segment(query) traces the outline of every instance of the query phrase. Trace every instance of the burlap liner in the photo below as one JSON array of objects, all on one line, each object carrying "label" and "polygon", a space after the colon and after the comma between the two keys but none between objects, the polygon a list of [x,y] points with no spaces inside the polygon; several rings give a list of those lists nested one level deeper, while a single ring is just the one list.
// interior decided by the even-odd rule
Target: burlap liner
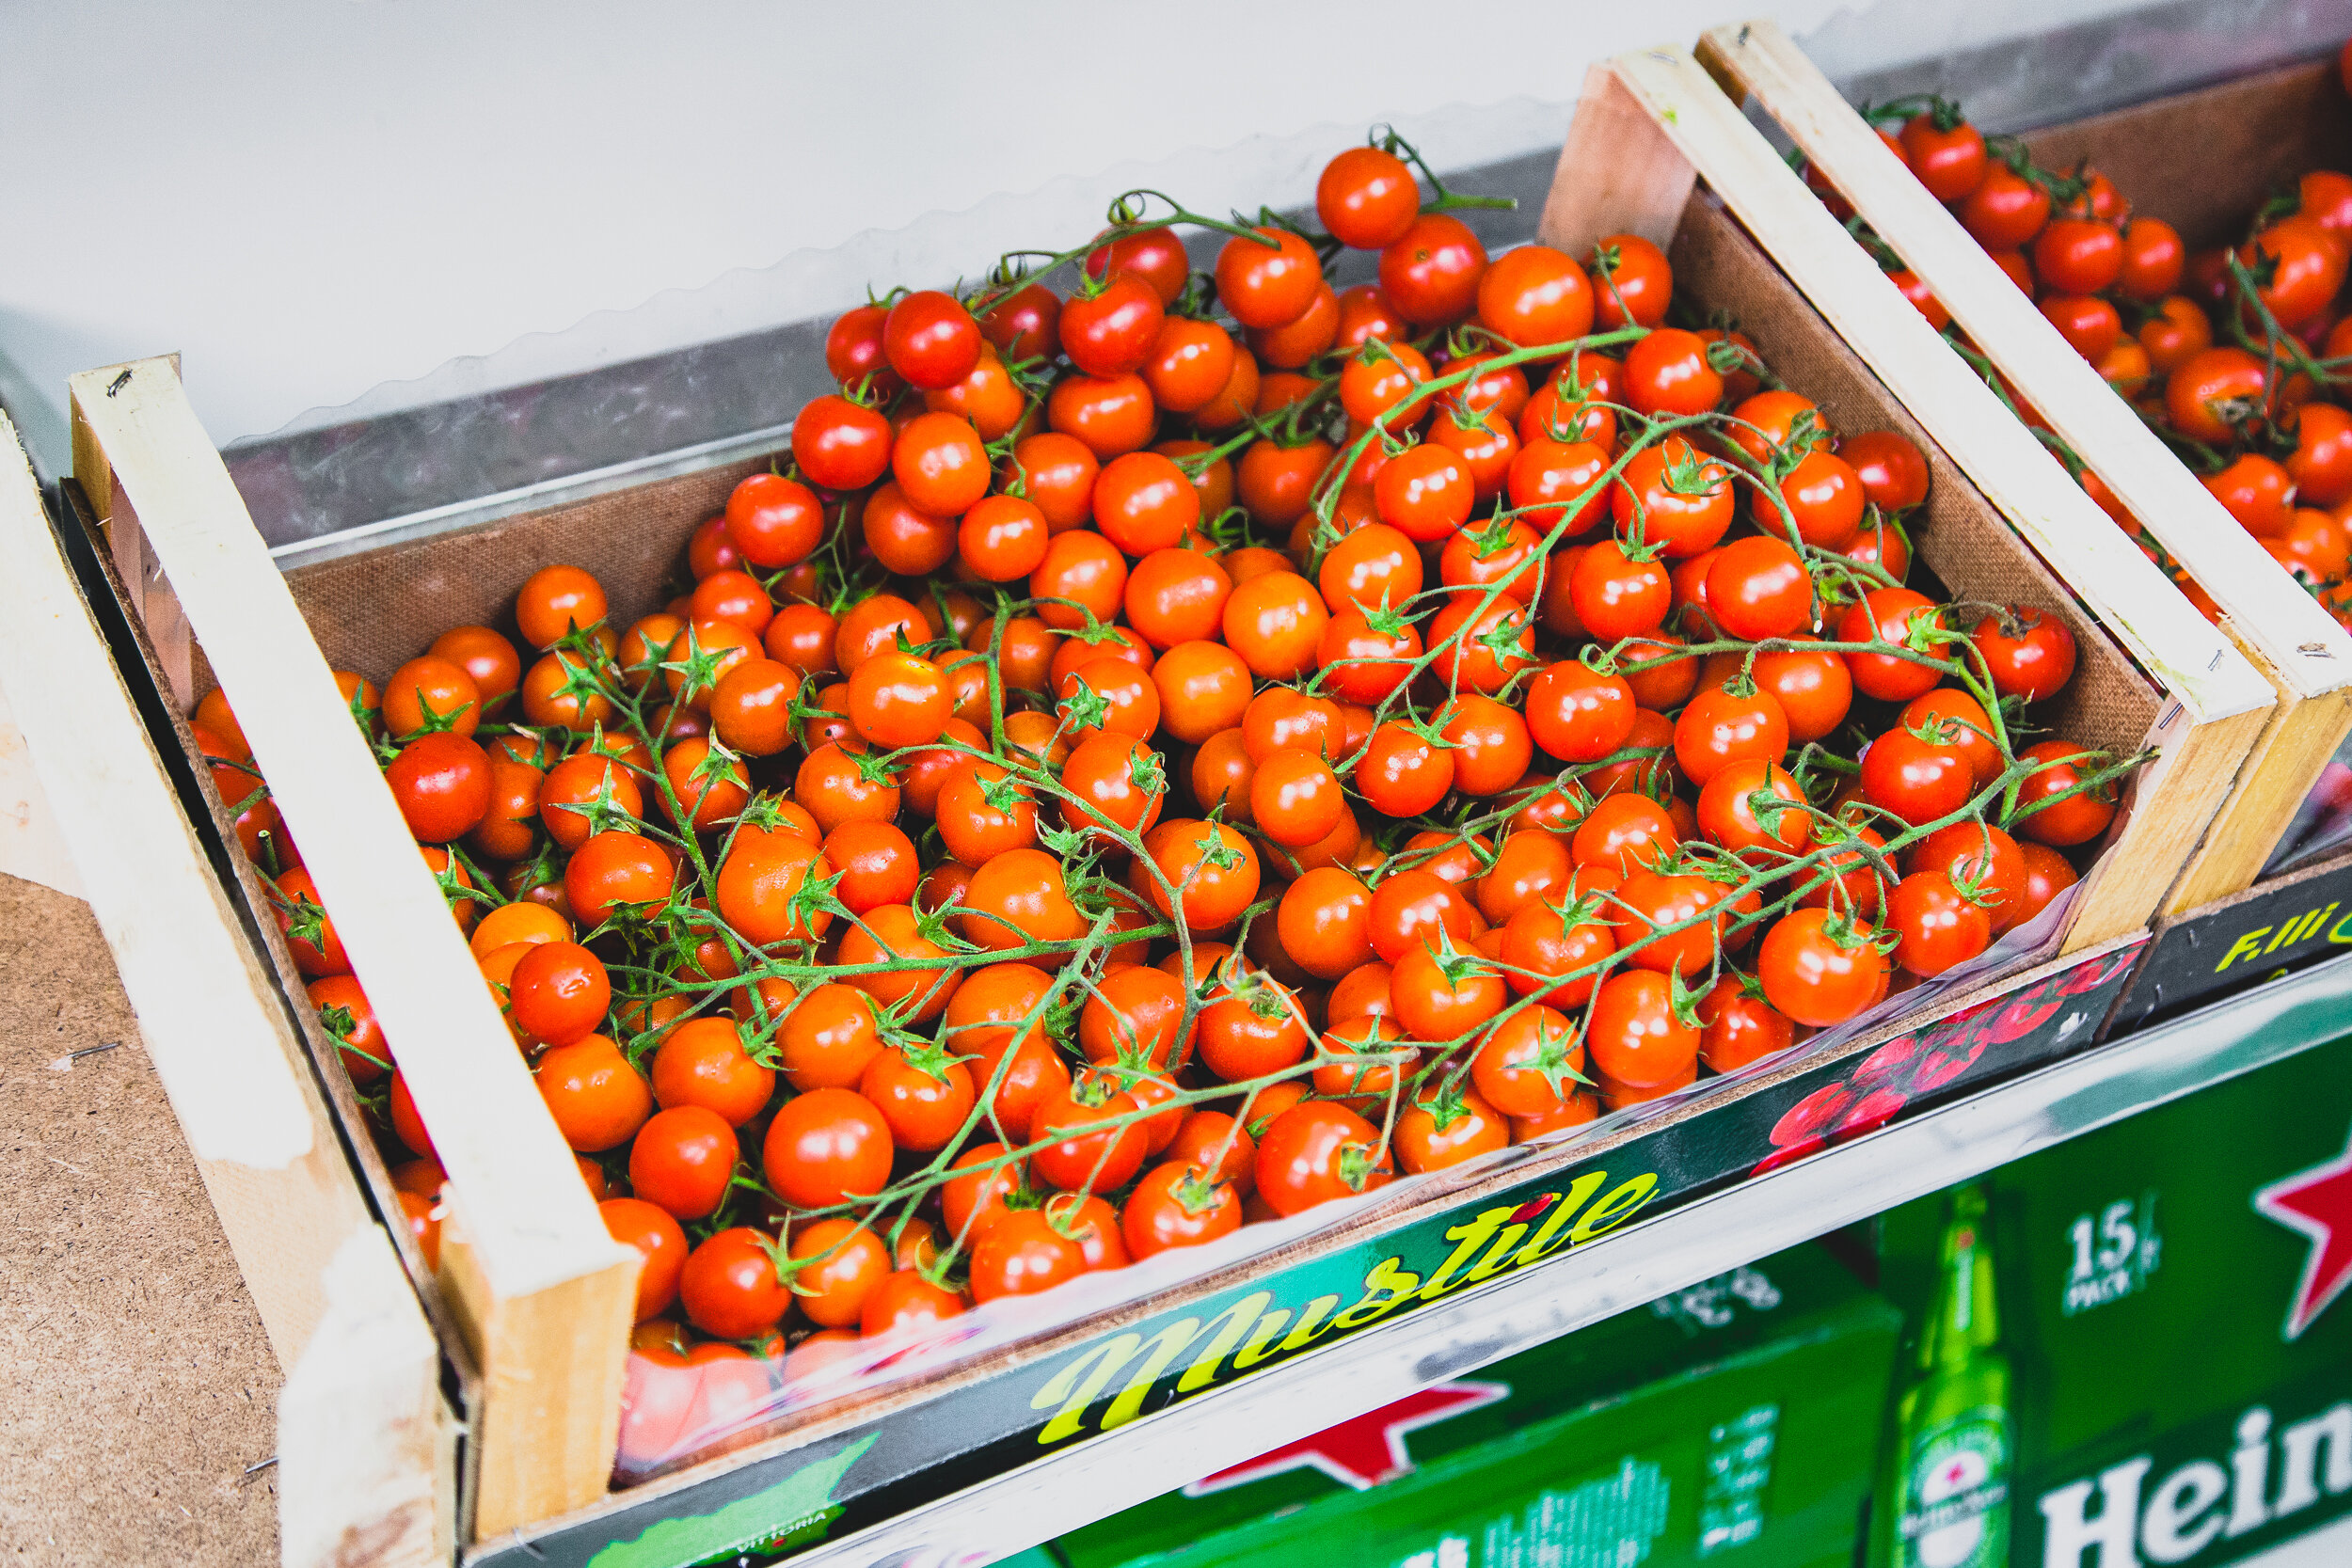
[{"label": "burlap liner", "polygon": [[2298,176],[2318,168],[2352,169],[2352,106],[2331,60],[2278,70],[2029,134],[2025,139],[2036,162],[2067,172],[2084,160],[2106,175],[2135,211],[2173,224],[2191,250],[2241,241],[2252,214],[2273,195],[2292,188]]}]

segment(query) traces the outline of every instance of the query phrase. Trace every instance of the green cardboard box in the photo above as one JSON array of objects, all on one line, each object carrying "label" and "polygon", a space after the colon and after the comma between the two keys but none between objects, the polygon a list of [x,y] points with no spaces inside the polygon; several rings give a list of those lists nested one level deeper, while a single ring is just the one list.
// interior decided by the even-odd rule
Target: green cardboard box
[{"label": "green cardboard box", "polygon": [[[2312,1051],[2006,1166],[1979,1184],[1988,1198],[1999,1352],[2010,1363],[2007,1560],[2018,1568],[2128,1568],[2185,1562],[2201,1568],[2236,1561],[2352,1511],[2352,1301],[2341,1299],[2352,1271],[2352,1039]],[[1938,1259],[1951,1202],[1944,1196],[1903,1206],[1878,1220],[1881,1288],[1906,1313],[1908,1348],[1939,1295]],[[1903,1561],[1883,1532],[1888,1508],[1883,1495],[1871,1536],[1873,1563]],[[1896,1399],[1916,1373],[1909,1349],[1898,1361]],[[1891,1478],[1907,1436],[1889,1431]]]},{"label": "green cardboard box", "polygon": [[1353,1568],[1844,1568],[1851,1562],[1899,1316],[1825,1253],[1809,1247],[1779,1255],[1408,1399],[1061,1538],[1050,1549],[1067,1568],[1344,1563]]}]

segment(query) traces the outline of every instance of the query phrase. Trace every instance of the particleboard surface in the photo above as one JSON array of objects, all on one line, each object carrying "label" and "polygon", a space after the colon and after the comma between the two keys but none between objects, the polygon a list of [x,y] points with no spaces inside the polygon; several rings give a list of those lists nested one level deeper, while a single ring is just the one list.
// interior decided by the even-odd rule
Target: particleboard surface
[{"label": "particleboard surface", "polygon": [[[275,1470],[243,1473],[273,1454],[279,1370],[138,1033],[88,906],[35,883],[0,874],[0,1374],[11,1396],[0,1408],[0,1561],[9,1564],[274,1563],[278,1558]],[[55,1071],[56,1057],[110,1040],[121,1044]]]}]

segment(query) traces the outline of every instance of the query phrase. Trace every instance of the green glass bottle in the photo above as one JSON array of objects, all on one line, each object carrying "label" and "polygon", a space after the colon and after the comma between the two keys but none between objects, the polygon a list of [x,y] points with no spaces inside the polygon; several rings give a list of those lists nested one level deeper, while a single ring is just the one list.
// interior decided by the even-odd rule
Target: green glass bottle
[{"label": "green glass bottle", "polygon": [[1937,1293],[1894,1407],[1894,1431],[1876,1514],[1874,1562],[1892,1568],[2005,1568],[2009,1561],[2010,1484],[2013,1460],[2010,1361],[2001,1352],[1993,1260],[1983,1190],[1972,1185],[1955,1191],[1942,1243]]}]

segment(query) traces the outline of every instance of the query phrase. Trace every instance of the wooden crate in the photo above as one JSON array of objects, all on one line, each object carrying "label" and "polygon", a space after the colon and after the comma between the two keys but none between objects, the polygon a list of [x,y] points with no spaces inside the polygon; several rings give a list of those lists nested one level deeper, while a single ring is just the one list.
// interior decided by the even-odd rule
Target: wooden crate
[{"label": "wooden crate", "polygon": [[[1896,158],[1774,23],[1761,21],[1712,28],[1699,45],[1708,68],[1735,94],[1753,96],[1947,307],[1958,325],[2223,610],[2225,627],[2278,690],[2278,707],[2206,839],[2162,909],[2179,916],[2252,885],[2328,761],[2352,728],[2352,638],[2242,529]],[[2346,113],[2319,87],[2330,67],[2300,67],[2043,132],[2028,141],[2037,156],[2068,165],[2088,154],[2141,210],[2176,219],[2188,245],[2208,244],[2260,205],[2274,180],[2341,157]],[[1889,355],[1928,355],[1939,362],[1959,362],[1913,331],[1914,348],[1866,340],[1849,320],[1842,282],[1859,247],[1839,242],[1840,261],[1819,254],[1835,224],[1777,222],[1790,178],[1756,171],[1720,189],[1808,294],[1891,383],[1909,367],[1890,364]],[[1929,420],[1957,443],[1975,444],[1932,418]]]},{"label": "wooden crate", "polygon": [[[149,1054],[167,1091],[285,1376],[277,1406],[280,1554],[290,1567],[358,1561],[416,1565],[448,1558],[454,1522],[453,1421],[441,1393],[442,1354],[386,1231],[358,1181],[296,1020],[303,1015],[256,957],[250,927],[187,816],[196,775],[179,756],[158,754],[134,698],[146,672],[134,666],[130,685],[53,531],[16,432],[0,417],[0,686],[27,747],[29,799],[41,799],[74,863],[71,879],[89,901],[115,955]],[[60,855],[28,844],[13,863],[56,867]]]},{"label": "wooden crate", "polygon": [[[185,404],[172,361],[153,358],[74,378],[76,471],[139,643],[135,669],[166,702],[216,839],[226,824],[179,715],[215,680],[226,690],[390,1037],[451,1180],[439,1279],[419,1281],[428,1306],[443,1311],[452,1354],[471,1365],[466,1534],[485,1556],[513,1541],[583,1540],[595,1522],[865,1420],[917,1424],[937,1388],[1016,1372],[1095,1324],[1066,1324],[992,1361],[872,1395],[670,1481],[607,1501],[634,1259],[616,1257],[328,674],[333,666],[381,675],[453,624],[503,622],[512,591],[537,566],[568,560],[598,573],[619,622],[657,607],[685,539],[752,465],[718,467],[449,533],[365,547],[280,575]],[[2065,620],[2080,647],[2079,675],[2050,719],[2069,738],[2124,752],[2153,745],[2160,756],[2137,780],[2113,841],[2078,893],[2060,949],[2109,983],[2199,839],[2271,709],[2270,689],[2093,507],[2084,528],[2035,554],[1976,483],[1694,183],[1695,171],[1613,71],[1601,72],[1579,112],[1544,218],[1544,237],[1579,250],[1599,233],[1633,229],[1669,243],[1682,297],[1736,315],[1765,356],[1844,429],[1900,429],[1929,452],[1934,489],[1916,547],[1923,567],[1969,598],[2038,605]],[[299,986],[250,867],[228,856],[215,891],[241,909],[246,969],[295,1001]],[[1441,1180],[1405,1190],[1372,1216],[1286,1251],[1284,1262],[1328,1253],[1428,1216],[1452,1187]],[[1906,1020],[1838,1049],[1841,1057],[1930,1018],[1995,1009],[2014,976],[1965,996],[1923,992]],[[1714,1085],[1699,1104],[1738,1106],[1809,1064]],[[1518,1175],[1569,1168],[1587,1153],[1573,1142],[1518,1156]],[[354,1155],[379,1198],[387,1178],[368,1136],[355,1130]],[[1591,187],[1587,168],[1641,167],[1647,182]],[[335,1053],[297,1005],[311,1062],[331,1065]],[[1710,86],[1714,102],[1770,162],[1771,152]],[[1200,1298],[1205,1279],[1154,1301],[1155,1309]],[[2069,1030],[2052,1049],[2077,1047],[2090,1032]],[[1604,165],[1585,155],[1597,143],[1615,149]],[[1799,189],[1789,205],[1819,211]]]}]

